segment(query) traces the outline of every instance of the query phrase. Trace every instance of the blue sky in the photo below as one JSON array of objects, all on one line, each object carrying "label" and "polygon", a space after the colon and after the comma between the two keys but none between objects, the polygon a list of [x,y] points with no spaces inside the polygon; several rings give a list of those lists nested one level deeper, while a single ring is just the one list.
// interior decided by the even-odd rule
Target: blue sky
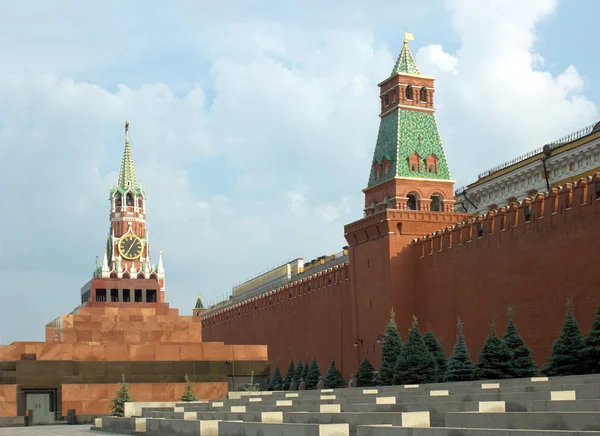
[{"label": "blue sky", "polygon": [[595,41],[588,36],[600,9],[595,1],[519,0],[380,1],[375,7],[361,1],[299,2],[235,1],[224,4],[183,0],[164,6],[148,1],[107,1],[83,7],[79,1],[61,1],[61,6],[34,0],[3,5],[0,17],[0,180],[4,187],[4,203],[0,216],[1,342],[43,339],[44,324],[79,304],[79,289],[90,278],[96,256],[101,256],[109,226],[107,201],[110,184],[116,183],[123,145],[123,121],[130,119],[130,136],[137,175],[148,191],[148,223],[155,262],[160,248],[164,250],[168,302],[188,315],[200,290],[208,301],[229,292],[232,285],[290,258],[311,258],[339,251],[344,244],[343,225],[362,217],[363,197],[378,126],[378,83],[387,77],[401,48],[404,26],[416,36],[410,45],[422,73],[436,76],[437,117],[451,171],[458,187],[474,180],[478,173],[597,120],[600,89]]}]

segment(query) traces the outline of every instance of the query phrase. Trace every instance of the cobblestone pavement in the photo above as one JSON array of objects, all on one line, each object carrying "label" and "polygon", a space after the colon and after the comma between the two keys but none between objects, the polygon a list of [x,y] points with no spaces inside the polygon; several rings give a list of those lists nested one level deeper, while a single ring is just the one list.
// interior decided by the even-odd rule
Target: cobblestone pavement
[{"label": "cobblestone pavement", "polygon": [[86,425],[56,425],[44,426],[24,427],[0,428],[0,436],[77,436],[90,435],[101,436],[116,435],[112,433],[99,432],[90,430],[90,424]]}]

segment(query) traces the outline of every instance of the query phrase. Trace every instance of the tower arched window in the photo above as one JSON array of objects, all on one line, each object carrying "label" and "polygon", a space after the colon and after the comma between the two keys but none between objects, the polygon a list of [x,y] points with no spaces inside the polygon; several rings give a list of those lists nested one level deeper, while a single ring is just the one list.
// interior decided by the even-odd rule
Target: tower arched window
[{"label": "tower arched window", "polygon": [[409,195],[408,193],[407,208],[409,210],[417,210],[418,208],[418,195],[415,193],[410,193]]},{"label": "tower arched window", "polygon": [[121,207],[122,205],[122,197],[120,193],[117,193],[115,196],[115,206],[117,207]]},{"label": "tower arched window", "polygon": [[126,198],[126,206],[134,206],[134,202],[133,195],[131,193],[127,193]]},{"label": "tower arched window", "polygon": [[141,198],[139,198],[138,201],[138,208],[143,208],[144,200]]},{"label": "tower arched window", "polygon": [[406,89],[406,99],[411,100],[413,100],[413,89],[412,85],[409,84]]},{"label": "tower arched window", "polygon": [[384,198],[384,203],[386,208],[389,208],[390,206],[390,196],[388,195],[387,194]]},{"label": "tower arched window", "polygon": [[439,195],[435,194],[431,196],[431,205],[430,207],[431,211],[438,212],[442,212],[442,197]]},{"label": "tower arched window", "polygon": [[427,90],[425,86],[424,86],[422,87],[421,88],[419,94],[420,101],[425,102],[426,102],[427,98]]},{"label": "tower arched window", "polygon": [[413,163],[411,167],[411,171],[415,172],[418,171],[418,167],[416,163]]},{"label": "tower arched window", "polygon": [[375,210],[377,205],[376,200],[373,200],[371,203],[371,208]]},{"label": "tower arched window", "polygon": [[437,172],[435,170],[435,165],[431,164],[430,163],[428,170],[428,172],[433,173]]}]

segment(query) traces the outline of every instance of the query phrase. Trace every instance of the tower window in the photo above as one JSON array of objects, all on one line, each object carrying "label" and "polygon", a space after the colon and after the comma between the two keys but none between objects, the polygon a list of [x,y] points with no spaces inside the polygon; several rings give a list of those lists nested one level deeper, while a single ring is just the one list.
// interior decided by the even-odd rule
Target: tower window
[{"label": "tower window", "polygon": [[420,101],[425,102],[426,102],[427,98],[427,91],[425,86],[424,86],[420,89],[419,98],[420,96]]},{"label": "tower window", "polygon": [[127,193],[126,200],[126,205],[129,206],[133,206],[134,204],[133,197],[131,193]]},{"label": "tower window", "polygon": [[430,166],[429,164],[429,169],[428,169],[430,173],[435,173],[435,167],[432,163]]},{"label": "tower window", "polygon": [[599,200],[600,198],[600,182],[596,182],[595,185],[595,190],[596,200]]},{"label": "tower window", "polygon": [[390,199],[389,195],[386,195],[384,198],[385,207],[388,208],[390,207]]},{"label": "tower window", "polygon": [[141,197],[138,201],[138,206],[139,208],[143,208],[143,200]]},{"label": "tower window", "polygon": [[411,169],[411,171],[415,172],[419,170],[418,169],[417,164],[413,163]]},{"label": "tower window", "polygon": [[413,100],[413,90],[412,85],[408,85],[406,89],[406,99],[411,100]]},{"label": "tower window", "polygon": [[479,221],[477,225],[478,237],[482,237],[483,236],[484,226],[482,221]]},{"label": "tower window", "polygon": [[430,206],[431,211],[437,212],[441,212],[442,210],[442,197],[439,195],[433,195],[431,198],[431,208]]},{"label": "tower window", "polygon": [[416,194],[410,194],[408,195],[407,208],[409,210],[417,210],[417,198]]},{"label": "tower window", "polygon": [[115,196],[115,206],[117,207],[121,207],[122,205],[122,198],[120,193],[117,193]]}]

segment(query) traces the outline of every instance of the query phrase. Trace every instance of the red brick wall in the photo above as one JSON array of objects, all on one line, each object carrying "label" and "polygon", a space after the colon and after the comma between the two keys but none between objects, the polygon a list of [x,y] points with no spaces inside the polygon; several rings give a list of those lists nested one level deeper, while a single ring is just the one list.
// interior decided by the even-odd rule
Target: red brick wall
[{"label": "red brick wall", "polygon": [[[307,355],[309,362],[315,357],[324,375],[334,355],[339,369],[343,360],[345,366],[342,370],[348,374],[358,367],[359,350],[353,347],[353,340],[351,324],[351,298],[348,273],[348,265],[333,269],[331,286],[328,282],[328,273],[320,274],[315,278],[283,288],[263,298],[251,300],[228,311],[230,319],[225,312],[203,318],[203,342],[222,341],[228,344],[268,344],[269,362],[274,369],[278,356],[281,371],[284,377],[291,358],[304,361]],[[312,283],[310,293],[307,287],[308,282]],[[291,288],[292,298],[288,295]]]},{"label": "red brick wall", "polygon": [[[570,184],[517,206],[452,225],[466,219],[469,215],[388,209],[346,226],[345,234],[350,246],[350,264],[343,268],[347,278],[341,283],[306,293],[306,282],[293,287],[294,297],[299,288],[302,294],[290,300],[287,287],[271,295],[273,302],[269,307],[267,296],[257,300],[263,309],[253,310],[254,300],[229,311],[231,318],[224,312],[205,319],[208,324],[203,330],[204,340],[241,344],[266,344],[269,348],[269,360],[273,367],[278,356],[284,374],[292,354],[296,360],[316,356],[322,371],[326,370],[333,351],[346,376],[354,372],[365,354],[378,367],[381,346],[375,342],[389,320],[389,307],[394,306],[400,331],[404,338],[413,315],[418,316],[421,332],[429,328],[443,338],[448,355],[454,347],[457,317],[461,317],[471,356],[475,361],[488,329],[489,320],[496,318],[498,334],[503,334],[506,323],[506,305],[513,306],[517,325],[534,354],[538,367],[544,363],[561,327],[567,297],[574,297],[576,315],[584,334],[590,328],[596,304],[600,303],[600,286],[595,255],[600,242],[600,202],[595,200],[594,177],[589,184],[587,180],[580,181],[574,189]],[[358,348],[351,347],[355,338],[363,340]],[[525,207],[530,207],[530,221],[526,222]],[[482,237],[477,231],[482,222]]]},{"label": "red brick wall", "polygon": [[506,324],[506,305],[513,306],[517,325],[539,366],[545,362],[550,352],[552,343],[558,335],[564,318],[566,297],[574,297],[574,312],[585,335],[591,325],[596,304],[600,303],[600,283],[598,279],[597,248],[600,243],[600,202],[596,201],[592,183],[588,195],[586,183],[582,183],[572,192],[569,184],[560,192],[556,189],[547,197],[540,195],[531,205],[531,221],[525,222],[524,205],[513,205],[508,211],[490,215],[484,222],[483,236],[479,237],[476,223],[469,223],[461,229],[414,245],[415,287],[418,294],[416,310],[421,326],[430,325],[437,335],[443,336],[446,351],[450,353],[455,342],[457,316],[461,318],[471,357],[475,360],[489,329],[488,324],[492,318],[497,318],[498,333],[503,334]]}]

